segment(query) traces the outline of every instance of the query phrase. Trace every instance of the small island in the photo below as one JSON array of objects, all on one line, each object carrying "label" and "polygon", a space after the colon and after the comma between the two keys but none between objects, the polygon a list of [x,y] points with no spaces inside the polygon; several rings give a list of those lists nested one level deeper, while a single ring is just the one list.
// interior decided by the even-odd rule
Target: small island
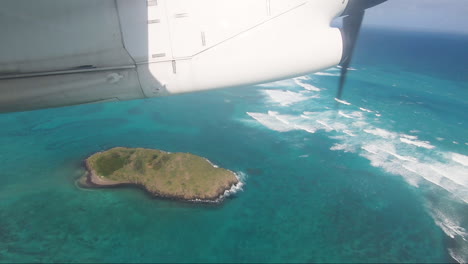
[{"label": "small island", "polygon": [[136,186],[145,190],[153,196],[188,201],[215,202],[221,201],[225,196],[240,188],[242,184],[233,172],[214,165],[205,158],[188,153],[170,153],[155,149],[133,148],[116,147],[106,151],[96,153],[86,159],[85,164],[88,173],[78,181],[81,186],[91,188],[97,188],[127,186]]}]

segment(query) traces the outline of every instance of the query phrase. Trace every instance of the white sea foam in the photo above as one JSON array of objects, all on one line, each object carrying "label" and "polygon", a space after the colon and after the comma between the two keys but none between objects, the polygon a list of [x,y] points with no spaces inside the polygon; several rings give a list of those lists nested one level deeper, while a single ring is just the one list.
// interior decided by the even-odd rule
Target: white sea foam
[{"label": "white sea foam", "polygon": [[193,202],[214,203],[219,203],[229,196],[230,196],[238,192],[243,191],[243,187],[245,184],[246,176],[243,172],[239,172],[235,173],[233,172],[237,179],[238,179],[238,183],[233,185],[232,185],[230,189],[224,191],[224,193],[217,198],[218,199],[213,200],[193,199],[189,201]]},{"label": "white sea foam", "polygon": [[356,152],[356,147],[352,145],[348,144],[335,144],[329,149],[334,151],[341,150],[345,152],[349,152],[354,153]]},{"label": "white sea foam", "polygon": [[401,137],[404,138],[412,140],[417,140],[418,138],[417,136],[404,134],[400,134]]},{"label": "white sea foam", "polygon": [[325,122],[321,120],[316,120],[316,122],[320,124],[324,127],[326,131],[330,131],[334,130],[333,127],[332,127]]},{"label": "white sea foam", "polygon": [[432,160],[428,162],[423,162],[413,156],[398,154],[397,145],[387,141],[376,141],[362,145],[362,149],[366,151],[362,155],[371,161],[371,165],[382,168],[388,172],[403,176],[410,184],[417,186],[419,181],[417,178],[423,179],[436,185],[448,191],[465,203],[468,203],[468,178],[465,176],[468,175],[468,168],[452,163],[445,164]]},{"label": "white sea foam", "polygon": [[466,230],[462,227],[461,227],[459,222],[455,220],[453,216],[452,217],[448,217],[439,210],[434,208],[432,208],[432,210],[431,214],[435,222],[449,237],[454,238],[459,235],[463,240],[468,241],[468,234]]},{"label": "white sea foam", "polygon": [[372,113],[373,111],[370,110],[365,108],[359,107],[360,110],[366,112]]},{"label": "white sea foam", "polygon": [[[444,152],[436,148],[431,142],[419,140],[415,133],[419,133],[419,130],[412,130],[407,134],[395,132],[377,127],[371,123],[380,120],[372,116],[382,116],[377,109],[370,110],[359,106],[359,116],[350,110],[354,107],[344,108],[337,115],[336,111],[317,111],[314,107],[314,112],[304,111],[295,115],[284,115],[277,112],[259,113],[247,113],[253,118],[266,127],[273,130],[281,132],[296,130],[300,130],[311,133],[321,130],[329,132],[335,131],[343,133],[331,133],[329,137],[338,141],[329,150],[357,153],[369,160],[371,165],[392,174],[399,175],[411,185],[416,187],[425,188],[425,193],[433,190],[438,191],[443,198],[447,198],[444,193],[458,202],[468,203],[468,156],[452,152]],[[434,213],[434,218],[437,224],[448,236],[466,240],[468,235],[462,222],[457,221],[455,215],[438,216]],[[305,84],[309,77],[299,77],[282,84],[286,87],[294,87],[301,84]],[[466,254],[461,254],[460,248],[454,248],[449,254],[456,260],[462,260]],[[326,75],[333,74],[336,69],[332,68],[317,75]],[[304,91],[295,95],[307,98],[308,92]],[[347,105],[352,105],[348,102],[339,100],[337,102]],[[435,208],[428,209],[437,213],[437,207],[441,209],[440,204]],[[292,110],[299,110],[303,105],[296,106]],[[461,144],[468,145],[468,142],[461,141]],[[438,141],[446,140],[439,137]],[[326,104],[322,107],[327,109]],[[459,142],[453,141],[454,145]],[[288,95],[286,91],[281,91]],[[424,149],[430,149],[430,152]]]},{"label": "white sea foam", "polygon": [[377,128],[373,128],[375,129],[364,129],[363,131],[366,133],[370,134],[384,138],[389,139],[393,139],[397,137],[397,134],[383,129]]},{"label": "white sea foam", "polygon": [[344,112],[340,110],[338,113],[340,115],[347,118],[352,119],[359,119],[363,118],[363,116],[362,112],[357,111],[344,113]]},{"label": "white sea foam", "polygon": [[351,116],[346,114],[341,111],[338,111],[338,114],[346,118],[350,118],[350,119],[354,117]]},{"label": "white sea foam", "polygon": [[269,96],[273,102],[279,103],[279,104],[283,106],[287,106],[298,102],[304,101],[311,98],[299,93],[286,90],[263,90],[263,92]]},{"label": "white sea foam", "polygon": [[456,153],[450,153],[451,157],[452,160],[462,165],[467,166],[468,166],[468,156]]},{"label": "white sea foam", "polygon": [[450,256],[456,261],[461,264],[466,263],[468,263],[468,257],[464,257],[464,256],[458,253],[454,250],[452,249],[448,249]]},{"label": "white sea foam", "polygon": [[346,105],[350,105],[352,104],[344,100],[339,100],[341,99],[334,98],[335,101],[342,104]]},{"label": "white sea foam", "polygon": [[310,84],[302,82],[303,81],[300,81],[304,79],[299,79],[300,77],[299,78],[295,78],[293,79],[296,84],[307,90],[311,91],[320,92],[321,90],[321,89]]},{"label": "white sea foam", "polygon": [[352,131],[345,129],[343,129],[342,132],[350,136],[354,137],[357,135],[352,132]]},{"label": "white sea foam", "polygon": [[367,126],[368,124],[367,122],[363,121],[357,121],[352,123],[353,126],[361,128]]},{"label": "white sea foam", "polygon": [[302,125],[296,124],[294,126],[296,129],[305,131],[312,134],[316,132],[317,130],[317,128],[313,126],[305,124]]},{"label": "white sea foam", "polygon": [[266,127],[273,130],[280,132],[286,132],[295,129],[281,122],[274,116],[268,114],[260,113],[253,113],[247,112],[247,114],[253,118]]},{"label": "white sea foam", "polygon": [[331,76],[336,77],[341,75],[339,73],[335,73],[321,72],[317,72],[313,74],[316,74],[314,75],[325,76]]},{"label": "white sea foam", "polygon": [[209,163],[215,168],[219,168],[219,166],[213,163],[209,160],[206,158],[204,159]]},{"label": "white sea foam", "polygon": [[402,142],[407,144],[414,145],[418,147],[420,147],[428,149],[433,149],[436,147],[432,145],[427,141],[411,140],[405,137],[401,137],[400,140]]},{"label": "white sea foam", "polygon": [[309,76],[305,75],[304,76],[296,77],[296,79],[301,80],[308,81],[306,80],[311,80],[311,78]]},{"label": "white sea foam", "polygon": [[305,155],[301,155],[298,157],[302,158],[306,158],[310,156],[306,154]]},{"label": "white sea foam", "polygon": [[341,69],[337,67],[332,67],[325,70],[326,71],[338,71]]},{"label": "white sea foam", "polygon": [[391,173],[403,176],[408,183],[413,186],[418,187],[420,180],[417,176],[413,174],[402,166],[402,159],[395,159],[393,155],[389,154],[390,150],[384,151],[378,146],[382,145],[378,142],[367,144],[361,147],[366,152],[361,152],[360,155],[366,158],[370,161],[372,166],[381,168],[390,173]]}]

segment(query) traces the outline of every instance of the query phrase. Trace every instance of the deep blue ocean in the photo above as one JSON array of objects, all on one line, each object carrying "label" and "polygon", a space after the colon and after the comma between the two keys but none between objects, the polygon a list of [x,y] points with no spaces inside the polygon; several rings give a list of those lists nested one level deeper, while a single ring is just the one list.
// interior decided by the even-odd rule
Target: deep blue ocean
[{"label": "deep blue ocean", "polygon": [[[387,262],[468,262],[468,36],[363,29],[341,103],[334,101],[340,68],[333,68],[298,78],[258,86],[233,88],[178,96],[135,101],[88,105],[0,115],[0,262]],[[84,172],[82,162],[88,155],[116,146],[155,148],[173,152],[189,152],[206,157],[214,163],[238,173],[244,182],[243,190],[229,197],[220,205],[186,203],[152,198],[136,189],[83,190],[74,183]]]}]

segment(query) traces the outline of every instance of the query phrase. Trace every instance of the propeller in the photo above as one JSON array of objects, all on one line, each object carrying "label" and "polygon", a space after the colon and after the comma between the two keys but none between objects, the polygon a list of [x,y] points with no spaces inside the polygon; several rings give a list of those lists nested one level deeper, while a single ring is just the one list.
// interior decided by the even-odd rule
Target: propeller
[{"label": "propeller", "polygon": [[337,94],[336,99],[341,99],[343,91],[344,86],[346,82],[347,73],[350,65],[354,50],[365,13],[365,9],[372,7],[387,1],[388,0],[349,0],[348,4],[342,15],[344,16],[343,21],[343,26],[341,30],[344,45],[342,58],[339,64],[341,67],[341,72]]}]

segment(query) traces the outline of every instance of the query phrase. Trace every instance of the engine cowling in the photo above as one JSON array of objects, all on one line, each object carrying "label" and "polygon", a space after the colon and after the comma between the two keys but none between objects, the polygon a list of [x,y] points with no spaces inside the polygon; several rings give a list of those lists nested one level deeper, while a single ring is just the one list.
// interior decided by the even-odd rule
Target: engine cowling
[{"label": "engine cowling", "polygon": [[305,74],[324,69],[339,63],[343,52],[343,42],[339,29],[330,27],[331,21],[342,13],[349,0],[137,0],[98,0],[45,0],[41,1],[7,0],[2,3],[2,12],[7,15],[0,16],[0,33],[3,37],[0,48],[0,112],[8,112],[95,102],[127,100],[192,92],[218,88],[257,84]]}]

